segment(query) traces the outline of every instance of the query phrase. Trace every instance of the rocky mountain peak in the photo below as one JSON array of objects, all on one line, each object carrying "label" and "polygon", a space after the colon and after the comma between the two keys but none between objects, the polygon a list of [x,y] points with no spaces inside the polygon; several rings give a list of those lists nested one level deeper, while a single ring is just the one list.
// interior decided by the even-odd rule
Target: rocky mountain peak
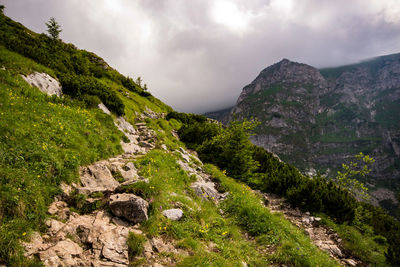
[{"label": "rocky mountain peak", "polygon": [[[260,73],[252,83],[243,88],[242,92],[238,99],[236,107],[240,106],[240,103],[250,95],[258,94],[262,91],[282,91],[291,92],[291,95],[296,95],[300,94],[305,95],[318,95],[321,90],[326,92],[327,82],[318,69],[308,65],[291,61],[287,59],[282,59],[282,60],[264,69]],[[266,92],[265,94],[270,94]]]}]

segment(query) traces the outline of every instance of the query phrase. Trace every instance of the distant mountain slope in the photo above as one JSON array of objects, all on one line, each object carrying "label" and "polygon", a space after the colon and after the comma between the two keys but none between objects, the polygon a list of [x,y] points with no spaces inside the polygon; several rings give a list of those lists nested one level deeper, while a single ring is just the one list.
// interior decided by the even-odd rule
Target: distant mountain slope
[{"label": "distant mountain slope", "polygon": [[[311,66],[290,61],[285,59],[263,70],[252,83],[244,87],[242,92],[231,112],[230,118],[257,118],[261,123],[256,130],[256,135],[252,137],[252,142],[277,154],[283,159],[306,171],[312,169],[333,174],[353,155],[359,152],[372,155],[376,160],[371,178],[366,181],[372,187],[371,191],[383,187],[398,192],[400,189],[400,53],[376,58],[356,64],[319,70]],[[392,192],[379,190],[376,201],[390,210],[396,207],[396,200]]]},{"label": "distant mountain slope", "polygon": [[230,107],[228,108],[216,111],[210,112],[205,113],[204,115],[209,118],[217,120],[225,124],[229,121],[230,114],[233,107]]}]

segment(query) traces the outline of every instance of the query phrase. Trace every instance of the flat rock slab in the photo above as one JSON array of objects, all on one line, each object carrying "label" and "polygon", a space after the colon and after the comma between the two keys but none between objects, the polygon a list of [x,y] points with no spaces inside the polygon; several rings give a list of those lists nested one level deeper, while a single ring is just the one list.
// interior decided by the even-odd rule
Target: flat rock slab
[{"label": "flat rock slab", "polygon": [[41,73],[35,72],[27,76],[21,75],[24,80],[32,86],[36,87],[41,91],[51,96],[54,95],[61,97],[62,95],[62,91],[60,83],[55,79],[48,74],[46,73]]},{"label": "flat rock slab", "polygon": [[86,194],[90,194],[94,192],[114,191],[119,185],[119,184],[113,177],[105,162],[99,162],[89,166],[81,168],[81,173],[80,177],[83,187],[77,188],[79,193]]},{"label": "flat rock slab", "polygon": [[206,200],[211,200],[216,201],[220,198],[221,194],[215,189],[215,184],[212,182],[206,182],[203,180],[199,180],[191,184],[191,187],[198,196]]},{"label": "flat rock slab", "polygon": [[110,196],[110,200],[109,204],[110,208],[114,215],[124,218],[129,221],[135,223],[139,223],[144,221],[148,219],[147,210],[149,205],[148,202],[137,196],[133,194],[128,194],[124,193],[122,194],[115,194]]}]

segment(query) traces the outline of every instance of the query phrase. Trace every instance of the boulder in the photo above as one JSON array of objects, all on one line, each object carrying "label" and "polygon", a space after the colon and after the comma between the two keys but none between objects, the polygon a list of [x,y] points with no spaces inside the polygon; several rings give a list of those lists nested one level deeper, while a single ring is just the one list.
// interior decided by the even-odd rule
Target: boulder
[{"label": "boulder", "polygon": [[35,72],[27,76],[22,75],[22,78],[28,83],[32,86],[36,87],[41,91],[51,96],[54,95],[61,97],[62,95],[62,91],[60,83],[55,79],[48,74],[46,73],[41,73]]},{"label": "boulder", "polygon": [[181,219],[183,215],[183,211],[180,209],[167,209],[169,210],[164,210],[162,213],[165,217],[171,220],[172,220],[176,221]]},{"label": "boulder", "polygon": [[147,211],[148,207],[148,202],[137,196],[130,194],[122,193],[124,194],[115,194],[110,196],[110,200],[109,204],[110,208],[114,215],[124,218],[129,221],[135,223],[139,223],[148,219]]}]

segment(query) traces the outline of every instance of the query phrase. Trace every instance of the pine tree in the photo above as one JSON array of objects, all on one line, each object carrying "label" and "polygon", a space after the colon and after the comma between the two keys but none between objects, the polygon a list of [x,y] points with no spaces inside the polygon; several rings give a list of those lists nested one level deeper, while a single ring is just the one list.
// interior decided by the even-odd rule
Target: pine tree
[{"label": "pine tree", "polygon": [[47,31],[49,35],[53,40],[57,40],[59,39],[59,35],[62,30],[61,31],[61,27],[55,19],[53,16],[47,23],[45,23],[48,29],[47,30]]},{"label": "pine tree", "polygon": [[136,84],[140,85],[139,86],[139,87],[143,86],[141,85],[142,81],[142,78],[139,76],[136,80]]}]

